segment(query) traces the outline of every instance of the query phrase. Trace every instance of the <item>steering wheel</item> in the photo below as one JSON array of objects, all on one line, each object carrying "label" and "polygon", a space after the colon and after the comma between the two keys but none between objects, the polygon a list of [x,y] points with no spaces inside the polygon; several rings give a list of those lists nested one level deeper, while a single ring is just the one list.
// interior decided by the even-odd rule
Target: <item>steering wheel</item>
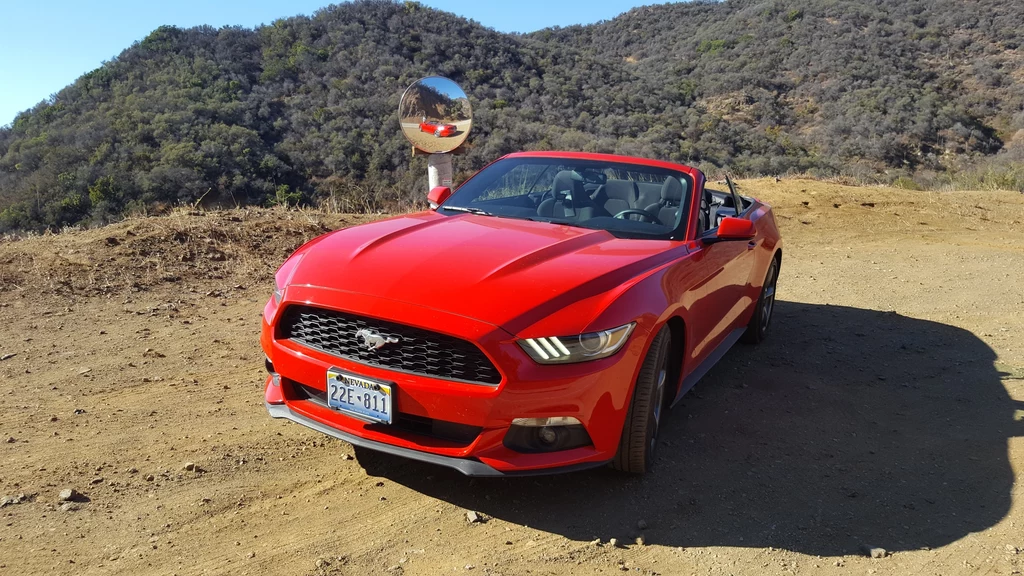
[{"label": "steering wheel", "polygon": [[644,219],[651,223],[658,223],[656,218],[649,213],[644,210],[638,209],[625,209],[614,215],[614,218],[629,219],[625,217],[627,216],[635,214],[640,216]]}]

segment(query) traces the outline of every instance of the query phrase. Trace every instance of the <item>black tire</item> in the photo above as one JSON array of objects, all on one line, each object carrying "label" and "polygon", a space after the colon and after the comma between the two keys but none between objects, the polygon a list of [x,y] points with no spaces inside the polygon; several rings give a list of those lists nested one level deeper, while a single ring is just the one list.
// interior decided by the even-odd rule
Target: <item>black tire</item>
[{"label": "black tire", "polygon": [[753,314],[743,335],[742,340],[750,344],[757,344],[766,339],[774,308],[776,288],[780,266],[779,258],[773,258],[768,270]]},{"label": "black tire", "polygon": [[663,419],[666,406],[665,395],[668,382],[671,341],[671,333],[667,326],[656,335],[644,360],[635,386],[620,440],[618,452],[612,463],[612,467],[618,470],[635,474],[643,474],[652,467],[659,426]]}]

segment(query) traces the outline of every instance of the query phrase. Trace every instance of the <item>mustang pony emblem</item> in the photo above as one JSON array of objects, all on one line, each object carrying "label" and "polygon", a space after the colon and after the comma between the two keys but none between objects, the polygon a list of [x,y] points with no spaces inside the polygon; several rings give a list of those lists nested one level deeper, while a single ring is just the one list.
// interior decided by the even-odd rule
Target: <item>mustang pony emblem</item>
[{"label": "mustang pony emblem", "polygon": [[354,335],[358,338],[362,338],[364,347],[369,350],[377,350],[388,344],[391,344],[399,342],[399,338],[390,337],[386,337],[375,331],[368,329],[361,329]]}]

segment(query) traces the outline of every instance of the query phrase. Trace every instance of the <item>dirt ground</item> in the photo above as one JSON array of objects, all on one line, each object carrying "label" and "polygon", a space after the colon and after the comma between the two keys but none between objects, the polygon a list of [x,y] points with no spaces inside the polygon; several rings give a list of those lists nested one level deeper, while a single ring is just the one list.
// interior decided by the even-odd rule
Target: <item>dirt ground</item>
[{"label": "dirt ground", "polygon": [[[239,210],[131,220],[101,229],[0,242],[0,394],[0,575],[31,574],[533,574],[1018,574],[1024,564],[1024,392],[1024,195],[1007,192],[917,192],[794,181],[743,181],[743,191],[774,203],[786,241],[775,323],[768,341],[757,347],[738,346],[669,414],[655,471],[643,478],[625,477],[605,469],[554,477],[472,480],[445,469],[354,452],[350,445],[267,416],[262,403],[263,368],[257,330],[275,266],[304,239],[369,218],[266,210]],[[59,493],[69,487],[82,495],[77,502],[61,503]],[[871,559],[863,547],[884,547],[886,557]]]}]

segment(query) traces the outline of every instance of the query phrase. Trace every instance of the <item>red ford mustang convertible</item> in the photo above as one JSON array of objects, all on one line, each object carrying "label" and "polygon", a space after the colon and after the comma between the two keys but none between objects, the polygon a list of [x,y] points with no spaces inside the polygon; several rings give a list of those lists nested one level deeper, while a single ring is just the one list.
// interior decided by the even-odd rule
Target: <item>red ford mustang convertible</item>
[{"label": "red ford mustang convertible", "polygon": [[436,137],[449,137],[454,135],[457,130],[457,126],[453,124],[448,124],[424,121],[420,123],[420,131],[432,134]]},{"label": "red ford mustang convertible", "polygon": [[261,343],[267,357],[266,405],[272,417],[285,418],[362,447],[455,468],[465,474],[484,476],[548,473],[610,464],[620,470],[641,474],[651,467],[660,424],[666,411],[740,338],[755,343],[765,338],[772,315],[782,244],[770,206],[738,194],[730,181],[723,191],[710,190],[701,171],[677,164],[619,156],[577,153],[536,152],[511,154],[487,166],[454,191],[437,187],[428,195],[434,209],[344,229],[317,238],[298,249],[277,272],[274,293],[264,311]]}]

